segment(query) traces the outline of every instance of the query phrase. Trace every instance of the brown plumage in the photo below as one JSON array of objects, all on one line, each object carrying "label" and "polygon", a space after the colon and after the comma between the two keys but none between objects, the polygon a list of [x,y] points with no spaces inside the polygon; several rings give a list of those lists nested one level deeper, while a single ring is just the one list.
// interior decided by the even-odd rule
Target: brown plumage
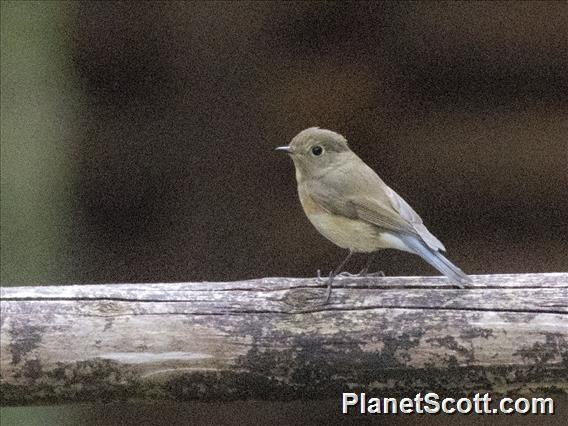
[{"label": "brown plumage", "polygon": [[309,219],[320,233],[337,245],[353,252],[371,253],[381,249],[393,248],[417,254],[458,284],[470,282],[470,278],[443,256],[444,246],[424,225],[422,220],[409,204],[384,183],[380,177],[355,154],[350,150],[344,137],[332,131],[313,127],[303,131],[293,138],[289,146],[277,148],[290,154],[295,166],[299,197],[305,212]]}]

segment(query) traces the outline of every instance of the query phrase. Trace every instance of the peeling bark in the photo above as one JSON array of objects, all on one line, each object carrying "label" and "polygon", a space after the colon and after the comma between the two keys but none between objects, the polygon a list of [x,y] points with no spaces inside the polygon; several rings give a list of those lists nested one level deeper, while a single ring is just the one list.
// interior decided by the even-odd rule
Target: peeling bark
[{"label": "peeling bark", "polygon": [[133,284],[1,288],[1,404],[12,405],[129,400],[216,400],[248,399],[273,400],[339,398],[342,392],[363,391],[386,396],[409,395],[419,391],[436,391],[446,396],[488,391],[495,395],[568,393],[568,273],[477,276],[469,289],[452,289],[443,277],[339,278],[330,305],[320,306],[325,290],[323,284],[314,279],[271,278],[229,283]]}]

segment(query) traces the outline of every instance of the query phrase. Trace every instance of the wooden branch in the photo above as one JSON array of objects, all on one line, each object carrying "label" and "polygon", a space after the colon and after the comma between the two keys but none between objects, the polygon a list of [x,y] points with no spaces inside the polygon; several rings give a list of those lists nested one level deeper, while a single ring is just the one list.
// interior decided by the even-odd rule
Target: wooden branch
[{"label": "wooden branch", "polygon": [[471,289],[453,289],[443,277],[338,278],[330,306],[319,306],[324,294],[324,284],[314,279],[271,278],[229,283],[128,284],[1,288],[1,404],[6,405],[132,400],[318,399],[327,397],[340,398],[342,392],[366,391],[384,396],[414,396],[413,392],[436,391],[445,396],[484,391],[509,395],[536,391],[540,396],[556,392],[568,393],[568,273],[476,276]]}]

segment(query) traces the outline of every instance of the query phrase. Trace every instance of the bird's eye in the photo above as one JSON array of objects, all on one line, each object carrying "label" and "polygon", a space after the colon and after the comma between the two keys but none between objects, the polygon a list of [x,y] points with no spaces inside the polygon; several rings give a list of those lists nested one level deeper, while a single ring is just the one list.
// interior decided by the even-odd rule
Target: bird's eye
[{"label": "bird's eye", "polygon": [[323,148],[320,146],[315,146],[313,147],[312,147],[311,151],[313,155],[318,156],[322,154],[323,152]]}]

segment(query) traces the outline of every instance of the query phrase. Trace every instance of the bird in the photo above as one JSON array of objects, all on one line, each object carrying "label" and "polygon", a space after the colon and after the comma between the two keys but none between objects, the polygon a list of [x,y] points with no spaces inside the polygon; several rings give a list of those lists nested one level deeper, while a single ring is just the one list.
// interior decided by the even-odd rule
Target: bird
[{"label": "bird", "polygon": [[[396,249],[417,255],[447,277],[460,289],[472,282],[471,278],[444,256],[446,250],[442,242],[427,229],[420,217],[405,200],[392,189],[359,157],[349,147],[346,138],[334,131],[311,126],[297,134],[288,145],[275,148],[275,150],[287,153],[293,161],[299,198],[305,214],[319,233],[339,247],[348,250],[347,257],[331,272],[327,281],[327,290],[324,304],[329,304],[334,278],[338,275],[354,253],[372,254],[383,249]],[[372,256],[361,274],[365,275]]]}]

